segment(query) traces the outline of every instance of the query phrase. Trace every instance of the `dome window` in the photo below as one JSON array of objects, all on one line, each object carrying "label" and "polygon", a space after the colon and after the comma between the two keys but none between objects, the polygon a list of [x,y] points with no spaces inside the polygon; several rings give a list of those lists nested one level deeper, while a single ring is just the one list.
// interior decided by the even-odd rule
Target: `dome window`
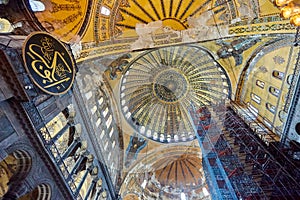
[{"label": "dome window", "polygon": [[257,103],[258,104],[260,104],[261,100],[261,98],[257,95],[253,93],[251,93],[251,99]]},{"label": "dome window", "polygon": [[256,83],[257,86],[263,89],[265,84],[263,81],[257,80]]},{"label": "dome window", "polygon": [[275,113],[276,107],[273,105],[269,103],[266,103],[266,107],[271,113]]},{"label": "dome window", "polygon": [[31,8],[33,12],[40,12],[45,10],[45,6],[42,2],[35,0],[29,0],[29,3]]},{"label": "dome window", "polygon": [[280,90],[274,87],[270,86],[269,91],[271,94],[277,97],[279,96],[280,92]]},{"label": "dome window", "polygon": [[109,16],[110,14],[110,9],[105,6],[101,6],[101,10],[100,11],[102,15]]}]

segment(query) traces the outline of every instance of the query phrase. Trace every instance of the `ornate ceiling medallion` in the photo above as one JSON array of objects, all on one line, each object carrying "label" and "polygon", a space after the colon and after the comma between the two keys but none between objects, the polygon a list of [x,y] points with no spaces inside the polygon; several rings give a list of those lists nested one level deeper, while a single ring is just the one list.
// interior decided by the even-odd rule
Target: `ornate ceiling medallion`
[{"label": "ornate ceiling medallion", "polygon": [[[180,71],[175,68],[172,68],[164,70],[155,77],[153,87],[153,92],[156,97],[166,103],[172,103],[176,102],[180,99],[186,95],[188,88],[188,82],[186,79],[185,75]],[[168,68],[167,65],[166,68]]]},{"label": "ornate ceiling medallion", "polygon": [[165,143],[189,141],[195,139],[195,127],[190,112],[218,103],[228,97],[229,93],[229,82],[223,70],[215,61],[211,55],[201,48],[194,46],[177,46],[175,47],[169,47],[148,51],[140,56],[130,63],[125,74],[122,79],[121,88],[121,102],[122,111],[126,120],[141,134],[153,140]]}]

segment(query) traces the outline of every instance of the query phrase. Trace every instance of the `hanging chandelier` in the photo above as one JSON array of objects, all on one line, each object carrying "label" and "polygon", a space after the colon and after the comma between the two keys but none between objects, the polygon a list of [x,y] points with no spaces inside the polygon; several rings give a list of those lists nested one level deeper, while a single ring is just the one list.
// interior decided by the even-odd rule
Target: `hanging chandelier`
[{"label": "hanging chandelier", "polygon": [[279,7],[281,8],[281,16],[285,19],[290,19],[291,24],[295,25],[296,26],[300,26],[300,0],[275,0],[275,4]]}]

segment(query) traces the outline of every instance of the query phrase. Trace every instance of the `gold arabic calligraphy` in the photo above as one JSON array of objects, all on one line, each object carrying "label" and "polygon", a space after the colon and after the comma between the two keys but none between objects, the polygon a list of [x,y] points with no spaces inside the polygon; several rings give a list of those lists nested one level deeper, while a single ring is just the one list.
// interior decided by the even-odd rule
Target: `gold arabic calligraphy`
[{"label": "gold arabic calligraphy", "polygon": [[[29,52],[26,53],[32,58],[31,66],[35,73],[43,79],[42,82],[44,84],[44,88],[49,88],[60,84],[64,87],[63,83],[68,81],[71,79],[67,75],[67,73],[72,73],[72,69],[66,61],[63,56],[59,51],[54,50],[54,46],[52,41],[49,37],[45,37],[41,39],[41,45],[35,44],[29,44]],[[61,89],[58,86],[57,89]]]}]

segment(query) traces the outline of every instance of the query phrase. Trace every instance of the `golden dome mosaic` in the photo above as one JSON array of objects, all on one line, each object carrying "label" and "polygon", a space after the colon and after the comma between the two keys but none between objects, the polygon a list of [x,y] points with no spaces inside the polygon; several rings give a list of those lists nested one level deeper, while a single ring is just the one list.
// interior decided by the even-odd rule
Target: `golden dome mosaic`
[{"label": "golden dome mosaic", "polygon": [[190,113],[201,108],[220,102],[228,96],[230,92],[230,88],[226,74],[210,54],[202,48],[195,46],[176,46],[174,47],[167,47],[155,50],[151,50],[144,53],[132,61],[128,66],[122,79],[120,91],[122,111],[126,120],[132,125],[137,132],[147,137],[156,141],[165,143],[189,141],[195,139],[195,128]]}]

